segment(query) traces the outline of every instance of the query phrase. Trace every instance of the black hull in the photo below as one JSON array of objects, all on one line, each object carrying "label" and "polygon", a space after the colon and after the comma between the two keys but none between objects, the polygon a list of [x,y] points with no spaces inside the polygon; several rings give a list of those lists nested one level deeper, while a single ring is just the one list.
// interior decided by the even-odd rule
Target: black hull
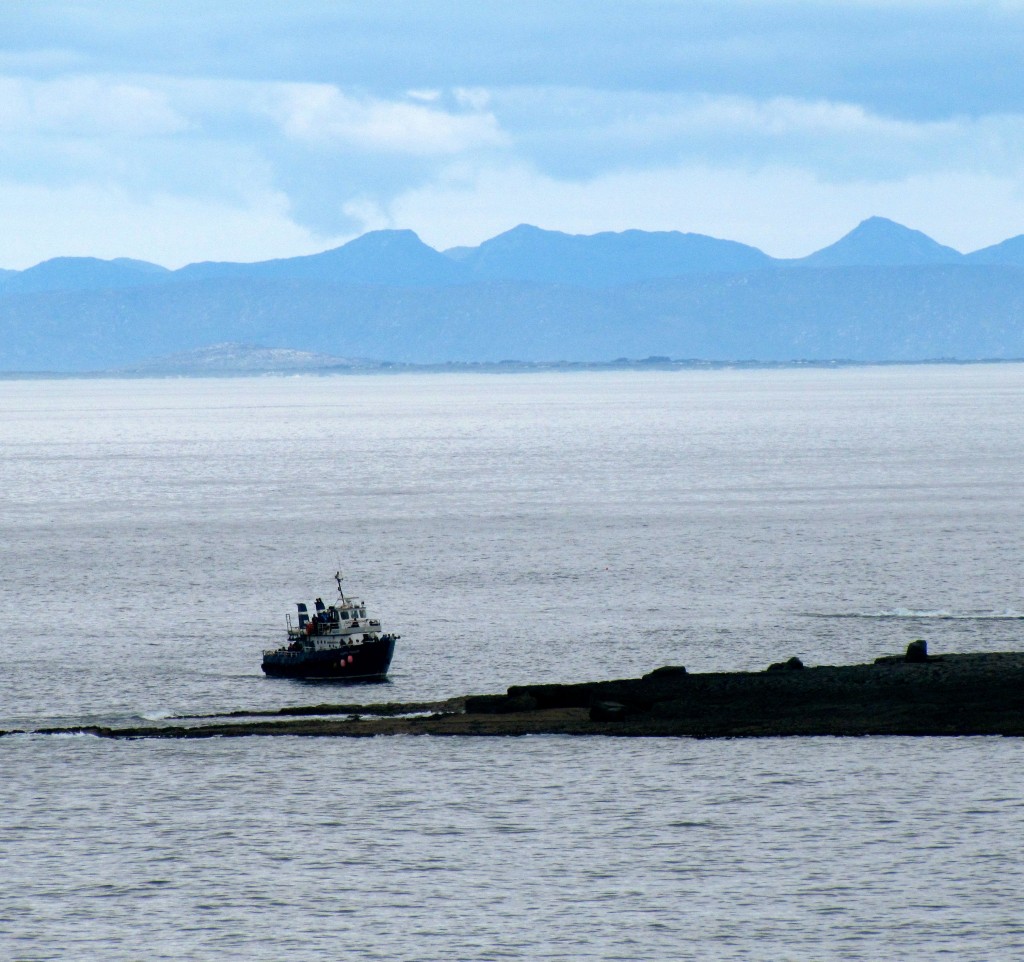
[{"label": "black hull", "polygon": [[316,652],[308,651],[292,652],[283,650],[265,654],[261,668],[267,676],[302,679],[319,679],[365,681],[385,678],[394,652],[395,638],[382,638],[377,641],[354,646]]}]

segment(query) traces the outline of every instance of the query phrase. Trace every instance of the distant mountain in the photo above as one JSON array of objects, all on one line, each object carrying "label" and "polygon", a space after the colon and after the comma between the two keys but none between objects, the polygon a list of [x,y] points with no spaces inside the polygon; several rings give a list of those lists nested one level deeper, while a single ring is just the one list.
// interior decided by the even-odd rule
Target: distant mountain
[{"label": "distant mountain", "polygon": [[277,344],[299,351],[345,358],[382,358],[401,363],[443,363],[449,361],[600,361],[623,357],[664,356],[679,359],[784,361],[842,359],[857,361],[887,360],[1024,358],[1024,267],[951,265],[918,267],[773,269],[722,275],[700,273],[607,288],[496,281],[422,288],[335,284],[317,281],[225,279],[97,291],[40,293],[0,297],[0,371],[91,371],[139,365],[148,358],[196,351],[212,343]]},{"label": "distant mountain", "polygon": [[689,233],[630,230],[619,233],[604,232],[593,235],[571,235],[523,224],[474,248],[454,248],[446,252],[454,261],[468,270],[474,278],[484,280],[514,280],[602,287],[698,272],[735,272],[772,266],[772,258],[755,248],[735,242]]},{"label": "distant mountain", "polygon": [[358,358],[385,358],[394,363],[597,361],[652,356],[723,361],[991,359],[1024,357],[1024,235],[965,256],[893,221],[872,217],[836,243],[806,258],[783,262],[745,245],[694,234],[629,231],[580,237],[523,225],[476,246],[438,253],[410,231],[377,231],[321,254],[249,264],[203,263],[172,271],[141,261],[58,258],[21,271],[0,273],[0,371],[89,371],[131,368],[138,373],[309,370],[377,363]]},{"label": "distant mountain", "polygon": [[966,255],[966,260],[971,263],[980,264],[997,264],[1019,266],[1024,267],[1024,235],[1018,235],[995,245],[976,251]]},{"label": "distant mountain", "polygon": [[191,264],[174,272],[177,280],[248,277],[262,279],[312,279],[337,283],[409,286],[440,285],[460,282],[466,278],[466,272],[450,259],[422,242],[412,230],[383,230],[368,233],[340,247],[317,254],[248,264],[212,262]]},{"label": "distant mountain", "polygon": [[330,370],[356,370],[380,367],[382,363],[365,359],[354,359],[289,349],[269,348],[248,344],[222,343],[189,351],[154,358],[116,370],[110,373],[155,375],[182,373],[192,375],[236,373],[279,373],[320,372]]},{"label": "distant mountain", "polygon": [[129,287],[164,282],[172,275],[166,268],[148,262],[126,258],[104,260],[88,257],[58,257],[18,272],[5,272],[0,281],[0,290],[4,293],[20,293],[69,290],[92,290]]},{"label": "distant mountain", "polygon": [[964,255],[953,249],[939,244],[921,232],[906,227],[882,217],[871,217],[835,243],[806,257],[789,263],[806,267],[909,266],[960,263]]}]

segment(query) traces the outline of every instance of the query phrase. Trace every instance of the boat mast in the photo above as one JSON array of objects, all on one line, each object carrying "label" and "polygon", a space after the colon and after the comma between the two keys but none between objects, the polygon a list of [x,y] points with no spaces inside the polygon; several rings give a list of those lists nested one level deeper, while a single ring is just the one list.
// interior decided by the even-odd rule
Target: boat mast
[{"label": "boat mast", "polygon": [[343,605],[347,604],[345,597],[343,593],[341,584],[342,582],[342,575],[340,570],[337,570],[334,577],[337,583],[338,593]]}]

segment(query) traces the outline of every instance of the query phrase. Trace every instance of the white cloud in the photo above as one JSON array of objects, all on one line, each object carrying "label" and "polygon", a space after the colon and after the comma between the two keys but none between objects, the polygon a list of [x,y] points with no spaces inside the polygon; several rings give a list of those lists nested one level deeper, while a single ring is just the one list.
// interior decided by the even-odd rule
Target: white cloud
[{"label": "white cloud", "polygon": [[390,215],[379,202],[367,197],[357,197],[344,203],[342,209],[345,215],[353,222],[359,225],[359,234],[378,230],[391,229],[397,226]]},{"label": "white cloud", "polygon": [[737,96],[704,96],[686,98],[675,110],[653,115],[678,133],[721,133],[751,135],[789,136],[795,133],[825,135],[867,134],[901,138],[915,137],[922,128],[948,129],[949,124],[921,124],[899,121],[874,115],[860,105],[819,100],[810,101],[787,97],[777,97],[764,100]]},{"label": "white cloud", "polygon": [[504,128],[510,131],[522,158],[556,176],[584,179],[618,167],[656,167],[685,162],[726,166],[741,164],[801,166],[816,170],[823,178],[888,180],[917,172],[950,169],[1020,173],[1024,166],[1024,115],[1008,113],[921,121],[880,115],[854,103],[781,97],[765,98],[551,88],[513,88],[492,91],[492,109]]},{"label": "white cloud", "polygon": [[0,78],[0,130],[7,134],[61,134],[79,136],[106,137],[119,134],[138,136],[176,134],[188,128],[188,120],[172,107],[165,92],[137,82],[88,76],[74,76],[42,81],[7,76]]},{"label": "white cloud", "polygon": [[127,255],[174,265],[205,258],[247,260],[312,252],[354,235],[356,228],[410,227],[439,247],[478,242],[522,222],[578,233],[630,228],[695,231],[745,241],[780,256],[798,256],[830,242],[868,215],[890,216],[962,250],[982,246],[1024,232],[1024,115],[1005,114],[920,121],[885,116],[857,104],[786,97],[717,96],[562,88],[414,88],[389,98],[326,84],[77,75],[42,81],[0,77],[0,216],[5,224],[0,267],[24,266],[57,254]]},{"label": "white cloud", "polygon": [[584,182],[560,181],[522,166],[478,171],[452,171],[445,182],[405,192],[376,214],[378,226],[400,226],[416,229],[425,241],[439,247],[474,244],[523,222],[572,233],[633,229],[691,231],[752,244],[775,256],[797,258],[829,244],[869,215],[886,216],[927,233],[942,242],[967,252],[1024,232],[1024,190],[1017,179],[987,175],[953,174],[917,175],[886,182],[826,182],[811,171],[784,167],[730,168],[689,165],[677,167],[609,173]]},{"label": "white cloud", "polygon": [[451,155],[474,149],[499,145],[507,141],[492,114],[477,112],[458,114],[422,104],[352,96],[331,85],[321,84],[267,85],[265,92],[267,112],[276,119],[289,137],[312,144],[346,143],[364,149],[422,155]]},{"label": "white cloud", "polygon": [[456,102],[462,106],[470,108],[476,111],[483,111],[491,104],[491,95],[489,91],[483,88],[476,88],[456,87],[453,92]]},{"label": "white cloud", "polygon": [[251,261],[318,252],[352,238],[315,235],[293,221],[286,196],[276,193],[252,197],[248,206],[165,194],[137,198],[117,189],[83,185],[52,188],[0,182],[0,205],[6,229],[0,234],[0,267],[22,269],[55,256],[133,257],[175,268],[192,261],[209,260]]}]

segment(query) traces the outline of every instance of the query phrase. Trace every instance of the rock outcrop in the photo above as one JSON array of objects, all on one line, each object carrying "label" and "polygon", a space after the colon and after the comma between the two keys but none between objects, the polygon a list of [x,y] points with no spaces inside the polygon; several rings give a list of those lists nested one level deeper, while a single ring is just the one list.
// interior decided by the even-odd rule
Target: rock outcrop
[{"label": "rock outcrop", "polygon": [[60,729],[121,738],[190,738],[276,734],[361,737],[392,734],[489,735],[549,734],[692,737],[898,735],[1024,735],[1024,652],[932,656],[924,641],[914,641],[905,654],[878,658],[872,664],[806,667],[797,656],[759,672],[689,673],[681,666],[665,666],[639,678],[568,684],[541,684],[510,687],[505,694],[477,695],[435,703],[331,706],[281,710],[279,717],[235,722],[230,717],[202,723],[184,721],[165,727]]}]

